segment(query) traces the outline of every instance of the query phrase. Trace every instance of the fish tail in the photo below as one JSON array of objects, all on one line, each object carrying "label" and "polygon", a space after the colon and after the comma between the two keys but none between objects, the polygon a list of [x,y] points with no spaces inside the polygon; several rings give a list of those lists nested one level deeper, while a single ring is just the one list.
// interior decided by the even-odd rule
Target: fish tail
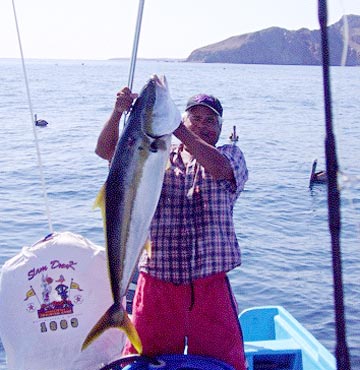
[{"label": "fish tail", "polygon": [[142,346],[141,341],[136,329],[130,319],[123,307],[114,304],[110,307],[95,325],[89,333],[84,341],[82,346],[82,350],[84,350],[97,338],[105,331],[110,328],[118,328],[124,331],[132,344],[139,354],[143,353],[142,352]]},{"label": "fish tail", "polygon": [[141,340],[137,331],[135,327],[129,317],[126,311],[124,311],[124,316],[123,325],[119,328],[125,331],[126,334],[128,338],[138,353],[141,354],[142,352],[142,345]]}]

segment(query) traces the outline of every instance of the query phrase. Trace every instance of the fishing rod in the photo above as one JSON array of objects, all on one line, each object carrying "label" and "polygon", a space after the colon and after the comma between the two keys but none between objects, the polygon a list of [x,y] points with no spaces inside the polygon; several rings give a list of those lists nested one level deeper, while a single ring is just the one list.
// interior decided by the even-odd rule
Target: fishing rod
[{"label": "fishing rod", "polygon": [[326,132],[325,143],[326,168],[328,180],[327,186],[328,192],[328,211],[329,227],[331,238],[333,273],[335,311],[336,331],[336,350],[337,370],[351,370],[349,353],[346,341],[346,332],[345,317],[344,300],[342,276],[342,269],[340,239],[341,224],[340,209],[340,196],[337,184],[337,179],[338,165],[336,152],[335,137],[333,132],[332,117],[332,111],[329,64],[329,52],[327,28],[327,0],[318,0],[318,14],[320,27],[322,47],[323,85],[324,93],[325,117]]}]

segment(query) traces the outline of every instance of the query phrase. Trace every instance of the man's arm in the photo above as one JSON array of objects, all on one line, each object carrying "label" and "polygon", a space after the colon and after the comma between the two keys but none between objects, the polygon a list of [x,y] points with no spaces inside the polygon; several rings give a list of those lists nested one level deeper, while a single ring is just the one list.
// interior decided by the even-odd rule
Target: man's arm
[{"label": "man's arm", "polygon": [[128,87],[124,87],[117,95],[115,106],[112,113],[110,117],[106,122],[99,136],[96,147],[95,152],[99,156],[104,159],[111,160],[113,156],[119,136],[119,124],[123,113],[129,110],[131,106],[133,101],[138,95],[131,92]]},{"label": "man's arm", "polygon": [[209,144],[195,134],[183,124],[179,124],[181,125],[174,131],[174,135],[185,145],[188,150],[199,162],[216,180],[225,179],[229,181],[235,182],[233,170],[229,161],[226,157],[219,152],[217,148]]}]

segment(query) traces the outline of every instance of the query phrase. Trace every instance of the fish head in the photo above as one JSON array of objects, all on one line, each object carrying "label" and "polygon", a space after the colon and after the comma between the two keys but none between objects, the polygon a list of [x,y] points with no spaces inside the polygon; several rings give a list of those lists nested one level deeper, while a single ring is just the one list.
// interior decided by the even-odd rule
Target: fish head
[{"label": "fish head", "polygon": [[166,135],[170,135],[179,125],[181,121],[181,115],[179,110],[172,99],[169,90],[167,81],[165,76],[161,76],[153,75],[144,87],[140,95],[140,96],[144,101],[142,112],[143,111],[142,129],[145,134],[152,137],[160,137]]}]

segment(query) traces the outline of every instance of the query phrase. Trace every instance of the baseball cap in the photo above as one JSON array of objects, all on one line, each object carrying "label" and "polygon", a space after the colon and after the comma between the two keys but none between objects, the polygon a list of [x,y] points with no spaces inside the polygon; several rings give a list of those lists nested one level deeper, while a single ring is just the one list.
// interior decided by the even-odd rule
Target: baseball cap
[{"label": "baseball cap", "polygon": [[222,118],[223,110],[222,106],[219,100],[215,97],[211,95],[203,94],[198,94],[193,96],[188,100],[185,111],[186,111],[195,106],[199,106],[199,105],[208,107],[209,108],[215,113]]}]

